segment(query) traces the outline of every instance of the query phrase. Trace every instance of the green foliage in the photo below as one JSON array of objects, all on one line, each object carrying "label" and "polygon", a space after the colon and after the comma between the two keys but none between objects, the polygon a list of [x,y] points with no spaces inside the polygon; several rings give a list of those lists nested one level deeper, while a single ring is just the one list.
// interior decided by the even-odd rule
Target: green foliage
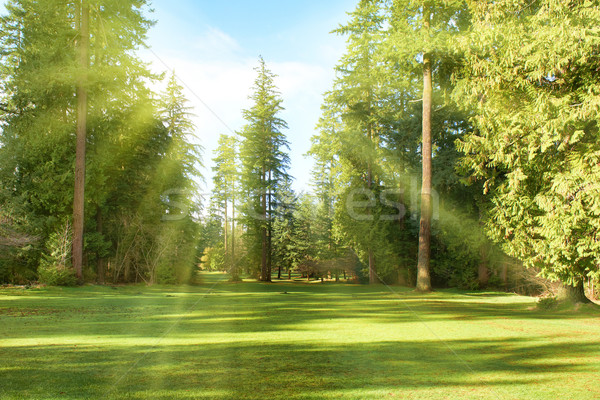
[{"label": "green foliage", "polygon": [[595,31],[600,21],[600,11],[596,2],[558,2],[549,0],[536,2],[512,1],[473,4],[474,15],[472,31],[461,47],[465,53],[465,69],[460,76],[456,98],[475,111],[473,122],[477,128],[458,143],[464,154],[463,166],[475,178],[483,180],[493,205],[489,213],[488,228],[490,236],[501,244],[508,254],[523,260],[526,267],[539,267],[543,276],[577,286],[584,280],[598,276],[597,258],[600,248],[595,237],[598,230],[600,195],[597,183],[600,178],[600,148],[597,141],[600,83],[598,74],[600,41]]},{"label": "green foliage", "polygon": [[[434,244],[433,261],[438,267],[438,286],[455,285],[473,287],[478,284],[472,268],[479,263],[480,240],[483,236],[479,222],[481,199],[476,195],[478,187],[464,188],[455,168],[460,156],[453,141],[471,130],[469,110],[462,111],[450,96],[453,90],[452,75],[460,64],[460,56],[451,44],[468,30],[470,17],[468,9],[463,1],[430,2],[432,13],[431,37],[426,37],[421,28],[423,3],[409,1],[361,1],[350,15],[350,22],[334,31],[347,36],[347,51],[336,66],[337,76],[332,89],[325,97],[319,135],[314,137],[310,154],[316,158],[317,164],[314,173],[315,189],[326,215],[319,216],[327,221],[329,248],[352,248],[366,269],[372,254],[379,278],[386,282],[411,281],[416,263],[419,225],[416,219],[420,206],[418,201],[422,120],[422,53],[427,51],[433,54],[435,91],[432,123],[434,144],[433,167],[433,182],[436,192],[448,203],[460,204],[455,213],[449,209],[442,213],[443,204],[436,204],[436,214],[440,214],[440,221],[434,221]],[[452,258],[454,250],[460,253]]]},{"label": "green foliage", "polygon": [[303,196],[297,199],[290,190],[287,195],[276,210],[276,216],[273,222],[273,237],[272,241],[273,249],[273,263],[285,272],[297,270],[300,265],[309,261],[315,260],[314,238],[312,228],[312,224],[315,220],[312,216],[313,204],[307,196]]},{"label": "green foliage", "polygon": [[[94,278],[93,267],[104,264],[107,277],[116,282],[156,281],[157,265],[170,265],[178,281],[185,280],[195,264],[197,224],[192,217],[198,208],[193,196],[199,176],[200,147],[192,141],[193,127],[181,86],[171,77],[165,94],[158,101],[147,85],[157,79],[135,55],[152,23],[145,15],[147,4],[146,0],[105,0],[101,2],[90,2],[90,65],[86,75],[86,88],[88,93],[85,242],[87,280]],[[0,23],[0,71],[2,116],[0,138],[0,182],[2,193],[2,209],[20,207],[27,235],[38,237],[40,243],[51,243],[50,237],[72,211],[75,113],[75,92],[80,73],[76,55],[76,43],[79,39],[74,17],[80,2],[13,0],[7,4],[7,14]],[[23,247],[13,255],[29,271],[34,271],[40,262],[41,250],[25,252]],[[54,250],[50,247],[44,250],[49,256]],[[17,280],[16,274],[6,279]]]},{"label": "green foliage", "polygon": [[73,269],[69,268],[65,268],[56,266],[43,262],[38,269],[38,278],[41,283],[52,286],[74,286],[78,283]]},{"label": "green foliage", "polygon": [[203,261],[203,267],[209,271],[221,271],[225,270],[226,266],[226,259],[224,247],[221,243],[216,246],[211,248],[206,249],[205,254]]},{"label": "green foliage", "polygon": [[[355,210],[362,218],[357,218],[348,212],[347,205],[354,200],[354,193],[378,192],[384,184],[382,141],[389,112],[387,101],[389,97],[387,82],[390,77],[381,49],[385,34],[383,27],[386,17],[382,1],[361,1],[350,17],[349,23],[336,29],[335,33],[348,36],[347,52],[336,67],[337,77],[333,84],[333,88],[326,96],[321,120],[319,124],[320,135],[314,138],[311,153],[317,160],[315,178],[318,186],[317,195],[325,212],[326,226],[322,230],[321,243],[326,245],[327,249],[351,247],[365,263],[374,257],[378,264],[382,260],[374,255],[375,249],[385,248],[386,242],[382,240],[386,225],[378,222],[373,214],[378,212],[370,207]],[[326,253],[321,246],[320,253]]]},{"label": "green foliage", "polygon": [[22,204],[14,203],[7,201],[11,197],[0,189],[0,204],[4,204],[0,209],[0,283],[12,283],[25,284],[36,280],[36,273],[37,265],[35,262],[39,259],[43,243],[35,233],[29,223],[23,209]]},{"label": "green foliage", "polygon": [[59,230],[51,234],[46,244],[47,253],[43,254],[38,270],[39,281],[47,285],[56,286],[74,286],[77,282],[75,274],[71,264],[72,232],[70,223],[64,223]]},{"label": "green foliage", "polygon": [[[178,280],[172,265],[168,264],[161,263],[157,268],[155,272],[155,277],[154,279],[157,284],[172,285],[182,283]],[[190,279],[182,281],[188,283],[191,281],[191,276]]]},{"label": "green foliage", "polygon": [[241,190],[246,200],[241,206],[241,222],[247,227],[244,236],[246,260],[250,269],[260,270],[260,279],[267,281],[271,280],[271,240],[273,211],[280,200],[279,196],[280,188],[289,182],[288,168],[290,160],[286,151],[290,148],[283,130],[287,128],[287,123],[278,116],[284,110],[281,97],[274,82],[276,76],[266,66],[264,60],[260,57],[259,66],[255,69],[258,75],[255,81],[251,98],[253,103],[250,109],[242,111],[247,123],[241,131],[240,155],[241,163]]},{"label": "green foliage", "polygon": [[239,180],[237,142],[236,138],[232,136],[222,135],[219,138],[218,146],[215,152],[213,171],[214,172],[213,181],[214,186],[212,200],[222,211],[230,201],[235,201],[238,189]]},{"label": "green foliage", "polygon": [[235,224],[236,202],[239,192],[238,149],[237,138],[221,134],[215,154],[213,172],[214,172],[213,181],[214,186],[211,200],[214,214],[223,219],[223,229],[224,243],[227,261],[232,281],[239,281],[239,272],[237,267],[235,251]]},{"label": "green foliage", "polygon": [[555,297],[544,297],[539,299],[537,303],[537,307],[542,310],[549,310],[556,309],[558,306],[559,302],[557,298]]}]

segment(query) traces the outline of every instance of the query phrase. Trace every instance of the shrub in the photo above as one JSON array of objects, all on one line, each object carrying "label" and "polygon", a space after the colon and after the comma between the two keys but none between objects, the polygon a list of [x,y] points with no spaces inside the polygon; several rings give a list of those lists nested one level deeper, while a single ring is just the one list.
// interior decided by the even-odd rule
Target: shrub
[{"label": "shrub", "polygon": [[70,223],[66,222],[58,231],[50,235],[46,244],[46,251],[42,256],[38,270],[38,277],[40,282],[52,286],[72,286],[76,285],[77,281],[75,274],[71,266],[71,257],[72,235]]},{"label": "shrub", "polygon": [[556,297],[550,296],[548,297],[544,297],[539,299],[537,303],[537,307],[540,309],[544,310],[548,310],[555,309],[558,305],[558,300]]},{"label": "shrub", "polygon": [[41,250],[41,245],[40,238],[30,233],[34,230],[28,220],[19,215],[23,213],[15,211],[12,204],[2,197],[2,193],[0,188],[0,283],[26,284],[32,281],[36,280],[36,271]]},{"label": "shrub", "polygon": [[219,243],[219,245],[205,250],[205,255],[203,258],[203,267],[210,271],[221,271],[225,269],[225,251],[223,245]]},{"label": "shrub", "polygon": [[39,266],[38,273],[38,277],[40,282],[51,286],[75,286],[77,283],[77,281],[74,270],[70,268],[65,268],[57,267],[50,265]]},{"label": "shrub", "polygon": [[155,279],[156,283],[161,284],[170,285],[179,283],[175,272],[174,268],[169,265],[162,264],[157,267],[155,274]]}]

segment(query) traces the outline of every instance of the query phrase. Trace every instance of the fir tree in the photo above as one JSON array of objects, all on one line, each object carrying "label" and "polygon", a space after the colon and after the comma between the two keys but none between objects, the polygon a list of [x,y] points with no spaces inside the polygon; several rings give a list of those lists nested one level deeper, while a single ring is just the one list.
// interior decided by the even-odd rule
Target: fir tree
[{"label": "fir tree", "polygon": [[600,249],[596,236],[598,230],[600,195],[597,183],[600,178],[598,134],[598,116],[600,109],[600,80],[597,72],[600,67],[600,41],[594,32],[600,23],[600,12],[597,2],[515,1],[499,1],[491,3],[473,3],[474,20],[471,36],[462,44],[466,55],[466,66],[456,95],[465,106],[474,108],[476,130],[462,140],[460,146],[465,155],[462,166],[474,177],[484,181],[486,193],[493,200],[488,225],[490,236],[500,243],[508,254],[522,260],[526,267],[537,267],[544,277],[563,282],[572,289],[572,296],[579,301],[587,301],[582,287],[586,278],[598,278],[597,254]]},{"label": "fir tree", "polygon": [[265,281],[271,281],[271,261],[272,214],[277,201],[277,190],[281,183],[289,179],[287,172],[289,164],[289,157],[286,151],[290,148],[282,130],[288,126],[278,115],[283,110],[281,97],[274,83],[275,76],[266,66],[264,60],[260,57],[259,66],[256,70],[258,74],[254,84],[253,93],[250,98],[253,102],[252,108],[243,111],[247,123],[240,133],[241,138],[240,155],[242,162],[242,189],[248,200],[244,206],[244,221],[247,227],[247,236],[249,240],[250,253],[255,255],[259,252],[260,264],[260,280]]},{"label": "fir tree", "polygon": [[[213,193],[213,201],[224,217],[224,247],[226,256],[228,263],[232,281],[239,281],[239,274],[235,260],[235,219],[236,203],[239,179],[237,145],[236,137],[221,135],[215,153],[213,172],[214,172],[213,181],[214,186]],[[231,231],[229,231],[229,223],[228,212],[231,203]],[[229,232],[231,232],[231,241],[228,237]]]},{"label": "fir tree", "polygon": [[468,19],[468,11],[463,1],[432,1],[416,2],[408,0],[394,2],[394,10],[392,22],[394,37],[392,49],[400,63],[405,64],[408,60],[408,65],[421,65],[422,77],[422,135],[421,148],[422,168],[421,213],[419,236],[419,250],[417,268],[417,291],[431,291],[430,269],[431,247],[432,191],[432,155],[433,134],[432,130],[433,94],[434,86],[440,87],[440,84],[434,85],[434,71],[440,74],[440,59],[450,52],[452,40],[460,33]]}]

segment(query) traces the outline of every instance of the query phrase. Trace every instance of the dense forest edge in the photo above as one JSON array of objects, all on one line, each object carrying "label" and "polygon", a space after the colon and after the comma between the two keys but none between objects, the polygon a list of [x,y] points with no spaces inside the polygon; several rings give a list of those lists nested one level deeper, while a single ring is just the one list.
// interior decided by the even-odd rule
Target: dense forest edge
[{"label": "dense forest edge", "polygon": [[[280,116],[286,105],[266,60],[259,56],[248,109],[242,111],[246,124],[233,134],[220,134],[218,149],[206,156],[194,135],[195,128],[182,83],[173,71],[156,75],[137,55],[153,25],[149,0],[10,0],[0,21],[0,283],[8,285],[147,284],[191,284],[201,282],[201,271],[224,271],[232,283],[250,279],[266,282],[287,280],[405,285],[424,293],[439,288],[504,290],[547,298],[566,297],[577,302],[589,302],[600,297],[600,35],[600,8],[597,1],[460,1],[360,0],[346,22],[331,32],[346,38],[346,50],[335,68],[336,77],[323,97],[322,114],[308,154],[314,161],[311,193],[298,193],[293,190],[287,134],[298,134]],[[210,157],[212,189],[210,199],[199,196],[205,179],[200,172]],[[153,90],[162,81],[165,91]]]}]

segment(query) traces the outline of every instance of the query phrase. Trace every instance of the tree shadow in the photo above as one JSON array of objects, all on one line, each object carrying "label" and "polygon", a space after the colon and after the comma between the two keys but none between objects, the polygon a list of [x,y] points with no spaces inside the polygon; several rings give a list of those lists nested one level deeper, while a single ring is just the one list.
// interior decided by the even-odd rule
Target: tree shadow
[{"label": "tree shadow", "polygon": [[[0,302],[0,379],[0,399],[36,398],[197,399],[300,399],[461,398],[600,398],[600,390],[594,383],[600,366],[599,325],[592,314],[555,314],[530,310],[531,300],[508,296],[474,298],[468,294],[452,292],[421,295],[405,289],[391,294],[386,288],[350,285],[259,284],[222,284],[197,287],[94,289],[92,294],[84,288],[59,292],[40,298],[25,296]],[[571,382],[564,389],[561,380]]]},{"label": "tree shadow", "polygon": [[[443,343],[432,341],[414,341],[339,344],[313,343],[306,341],[295,343],[236,343],[144,346],[79,347],[74,345],[15,347],[8,349],[11,355],[18,355],[18,359],[4,360],[2,371],[3,379],[2,398],[61,398],[70,399],[93,398],[157,398],[161,399],[182,398],[244,399],[285,398],[378,398],[382,394],[427,394],[432,398],[490,398],[512,394],[509,398],[520,398],[514,393],[529,393],[526,398],[546,398],[542,393],[550,388],[557,376],[569,376],[569,381],[578,383],[577,374],[589,373],[588,379],[594,375],[589,360],[572,361],[584,354],[591,358],[600,355],[597,346],[591,343],[550,344],[532,344],[522,339],[481,339],[477,340],[454,340]],[[577,389],[564,387],[564,398],[577,398]],[[471,393],[471,397],[454,397],[448,393]]]}]

